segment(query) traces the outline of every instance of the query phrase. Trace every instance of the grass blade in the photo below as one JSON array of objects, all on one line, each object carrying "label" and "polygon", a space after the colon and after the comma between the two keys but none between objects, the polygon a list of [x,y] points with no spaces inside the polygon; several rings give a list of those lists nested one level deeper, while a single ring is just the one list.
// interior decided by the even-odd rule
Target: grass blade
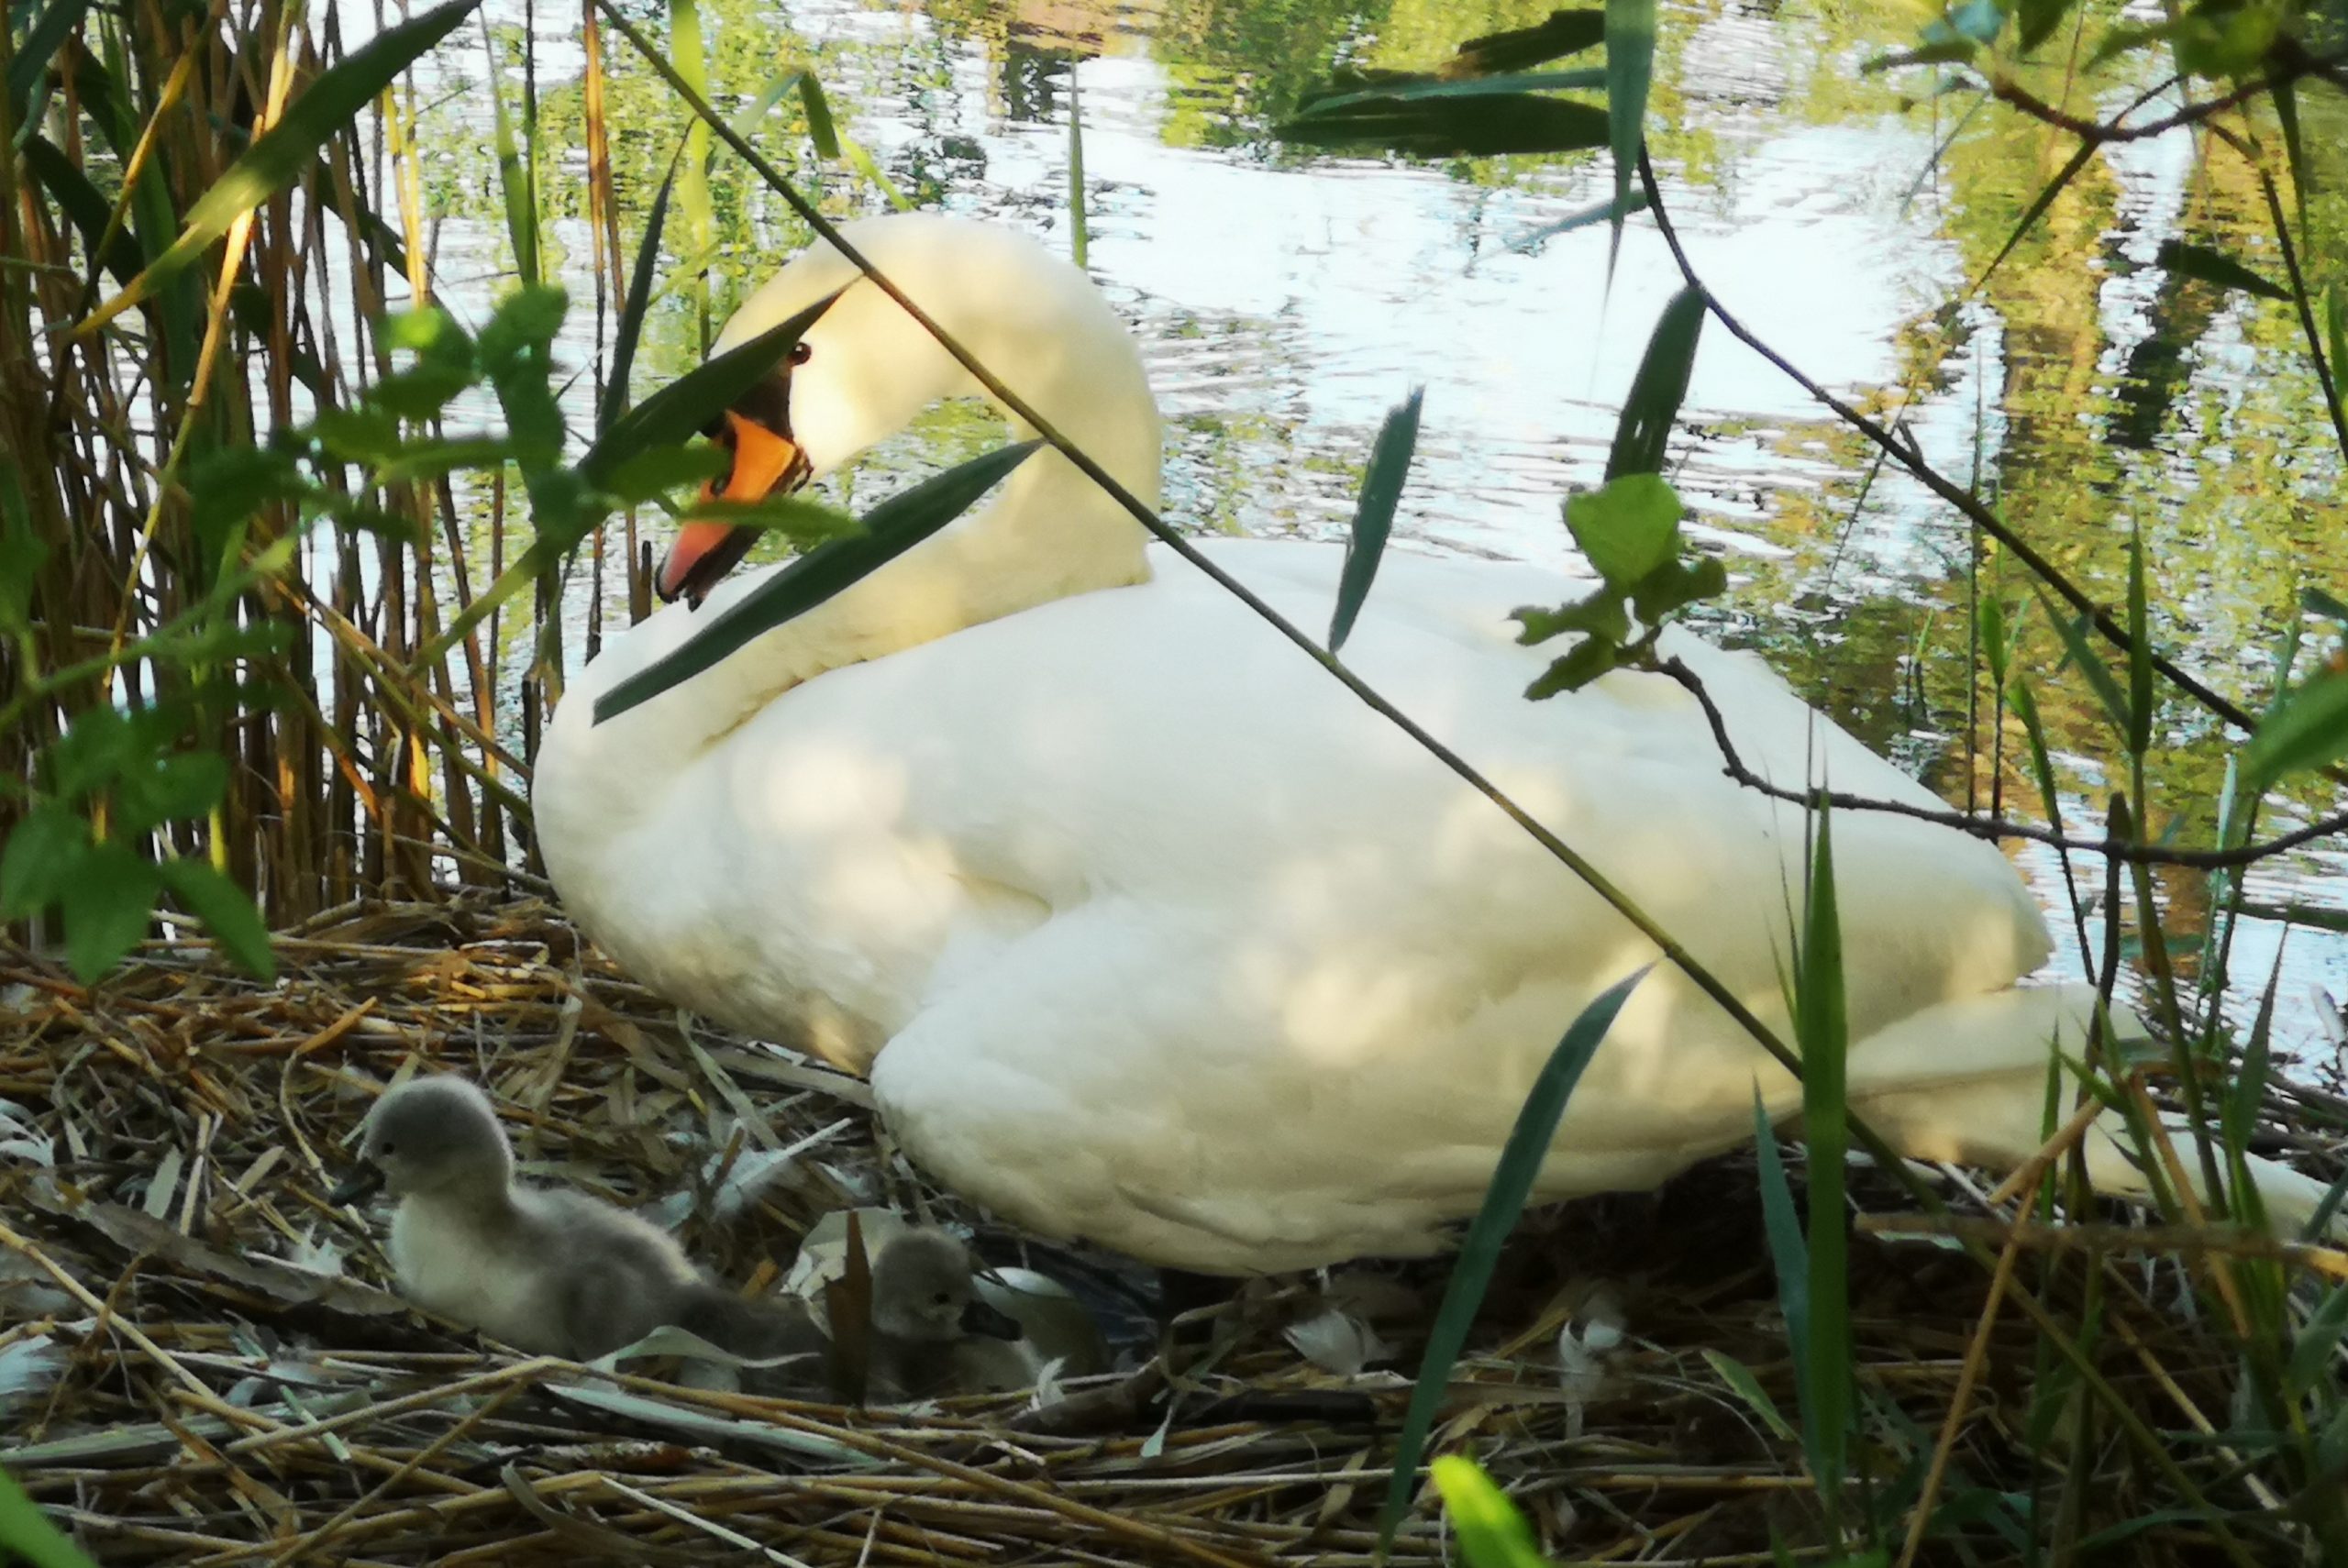
[{"label": "grass blade", "polygon": [[94,1564],[61,1532],[58,1530],[16,1481],[5,1472],[0,1472],[0,1560],[21,1560],[31,1568],[94,1568]]},{"label": "grass blade", "polygon": [[1080,271],[1087,267],[1089,237],[1084,180],[1083,146],[1078,78],[1080,63],[1071,57],[1069,68],[1069,208],[1071,226],[1071,258]]},{"label": "grass blade", "polygon": [[1454,58],[1444,69],[1444,75],[1486,75],[1515,72],[1596,47],[1605,39],[1605,13],[1600,9],[1556,10],[1540,24],[1473,39],[1458,46]]},{"label": "grass blade", "polygon": [[439,42],[474,10],[480,0],[453,0],[408,22],[385,29],[362,48],[320,75],[275,124],[221,175],[191,208],[178,238],[133,282],[72,329],[72,337],[86,337],[117,315],[141,301],[194,259],[239,217],[271,198],[312,163],[329,135],[347,125],[414,61]]},{"label": "grass blade", "polygon": [[1390,410],[1372,448],[1346,552],[1328,640],[1329,652],[1335,655],[1346,639],[1377,573],[1415,445],[1423,395],[1423,387],[1413,389],[1404,403]]},{"label": "grass blade", "polygon": [[501,73],[495,44],[485,12],[481,18],[482,37],[488,67],[486,84],[493,110],[493,147],[499,170],[504,215],[518,277],[525,286],[534,285],[540,279],[535,208],[528,179],[499,81]]},{"label": "grass blade", "polygon": [[[1604,10],[1605,66],[1610,143],[1614,162],[1614,199],[1618,208],[1628,200],[1644,137],[1644,121],[1651,80],[1656,29],[1656,0],[1606,0]],[[1610,280],[1622,233],[1622,219],[1613,222],[1609,255]]]},{"label": "grass blade", "polygon": [[1692,285],[1680,290],[1660,314],[1621,414],[1604,476],[1609,482],[1624,474],[1660,474],[1671,428],[1689,387],[1706,306],[1705,292]]},{"label": "grass blade", "polygon": [[2291,297],[2287,291],[2213,248],[2170,238],[2160,246],[2156,258],[2156,265],[2185,277],[2266,298],[2287,302]]},{"label": "grass blade", "polygon": [[1527,1520],[1506,1495],[1475,1461],[1456,1454],[1437,1458],[1429,1468],[1469,1568],[1549,1568]]},{"label": "grass blade", "polygon": [[1790,1355],[1795,1364],[1797,1387],[1807,1390],[1811,1318],[1808,1250],[1774,1128],[1756,1086],[1754,1099],[1757,1165],[1766,1232],[1779,1291],[1780,1309],[1787,1324]]},{"label": "grass blade", "polygon": [[609,374],[596,424],[599,437],[608,432],[629,405],[629,381],[657,271],[660,242],[682,149],[680,145],[650,207],[617,323]]},{"label": "grass blade", "polygon": [[44,81],[51,62],[83,20],[89,7],[89,0],[52,0],[37,16],[16,48],[6,79],[11,125],[25,127],[34,92]]},{"label": "grass blade", "polygon": [[862,534],[826,543],[790,564],[720,614],[681,646],[619,684],[597,701],[595,718],[599,723],[648,701],[722,661],[751,640],[817,607],[953,522],[1043,443],[1032,440],[999,449],[937,475],[883,502],[864,516]]},{"label": "grass blade", "polygon": [[1808,1298],[1809,1320],[1802,1405],[1805,1444],[1832,1529],[1836,1528],[1852,1411],[1854,1353],[1849,1313],[1844,1202],[1845,1158],[1848,1145],[1846,988],[1833,860],[1831,811],[1819,811],[1803,938],[1795,974],[1797,1040],[1801,1053],[1804,1134],[1809,1152]]},{"label": "grass blade", "polygon": [[1626,1000],[1647,971],[1645,966],[1594,999],[1567,1030],[1527,1096],[1505,1143],[1482,1204],[1468,1229],[1433,1325],[1398,1442],[1391,1477],[1379,1521],[1379,1549],[1384,1554],[1418,1485],[1419,1463],[1440,1399],[1488,1285],[1501,1245],[1522,1212],[1575,1086]]},{"label": "grass blade", "polygon": [[2154,704],[2153,652],[2150,640],[2149,614],[2143,535],[2140,526],[2132,531],[2130,548],[2128,593],[2130,693],[2128,738],[2130,751],[2140,757],[2149,749]]}]

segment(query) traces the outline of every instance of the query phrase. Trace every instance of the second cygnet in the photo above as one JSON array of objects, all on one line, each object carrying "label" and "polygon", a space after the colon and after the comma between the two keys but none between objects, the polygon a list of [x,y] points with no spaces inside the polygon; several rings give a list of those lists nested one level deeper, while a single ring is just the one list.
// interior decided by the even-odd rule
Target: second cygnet
[{"label": "second cygnet", "polygon": [[681,1327],[744,1357],[805,1356],[808,1384],[823,1382],[826,1341],[812,1320],[744,1302],[706,1279],[666,1232],[633,1215],[580,1192],[516,1185],[510,1145],[485,1095],[464,1079],[444,1076],[415,1079],[383,1096],[365,1120],[359,1168],[329,1198],[347,1204],[384,1187],[397,1201],[386,1248],[402,1292],[418,1305],[526,1352],[589,1360],[626,1346],[665,1324]]},{"label": "second cygnet", "polygon": [[[968,1249],[944,1231],[919,1226],[900,1231],[880,1246],[872,1262],[870,1369],[873,1394],[887,1400],[951,1393],[1007,1392],[1034,1386],[1043,1368],[1056,1359],[1078,1374],[1096,1370],[1099,1333],[1078,1306],[1083,1331],[1071,1332],[1053,1297],[1036,1294],[1033,1310],[1006,1311],[982,1295]],[[995,1295],[1017,1309],[1030,1305],[1027,1296],[998,1290]]]}]

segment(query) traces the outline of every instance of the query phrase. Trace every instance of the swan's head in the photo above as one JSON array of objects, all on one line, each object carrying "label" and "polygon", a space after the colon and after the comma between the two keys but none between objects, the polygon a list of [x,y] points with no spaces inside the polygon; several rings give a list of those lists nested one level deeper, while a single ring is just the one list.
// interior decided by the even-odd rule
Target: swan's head
[{"label": "swan's head", "polygon": [[511,1179],[511,1149],[486,1096],[471,1082],[450,1076],[417,1078],[382,1096],[365,1119],[358,1167],[329,1197],[337,1205],[356,1201],[381,1188],[396,1198],[435,1193],[502,1193]]},{"label": "swan's head", "polygon": [[[936,214],[896,214],[842,226],[843,237],[982,363],[1152,505],[1157,497],[1158,419],[1132,338],[1084,273],[1025,236],[1001,226]],[[710,434],[729,455],[729,471],[704,489],[704,498],[758,501],[821,478],[906,426],[927,407],[946,398],[984,395],[977,381],[912,316],[828,244],[819,244],[792,259],[738,309],[717,338],[716,351],[732,348],[835,294],[783,364],[729,409]],[[687,521],[675,537],[657,578],[661,598],[700,601],[748,551],[758,531],[713,521]]]},{"label": "swan's head", "polygon": [[1017,1340],[1023,1331],[1017,1322],[984,1300],[976,1291],[969,1255],[961,1242],[942,1231],[912,1227],[889,1239],[873,1260],[871,1277],[871,1321],[876,1332],[909,1343],[953,1343],[971,1334]]}]

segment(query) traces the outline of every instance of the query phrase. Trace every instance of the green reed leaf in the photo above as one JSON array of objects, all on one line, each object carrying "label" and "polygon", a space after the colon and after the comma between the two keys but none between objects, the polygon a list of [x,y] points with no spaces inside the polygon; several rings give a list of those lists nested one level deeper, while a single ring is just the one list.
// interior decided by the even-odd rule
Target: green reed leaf
[{"label": "green reed leaf", "polygon": [[1645,966],[1595,997],[1567,1028],[1526,1096],[1505,1143],[1481,1205],[1468,1231],[1434,1321],[1397,1443],[1391,1475],[1378,1523],[1380,1554],[1390,1549],[1395,1530],[1418,1485],[1420,1460],[1437,1409],[1506,1238],[1523,1212],[1574,1089],[1629,996],[1649,970]]},{"label": "green reed leaf", "polygon": [[1375,442],[1366,472],[1342,566],[1340,580],[1327,645],[1333,656],[1342,647],[1375,579],[1414,449],[1423,396],[1423,387],[1413,389],[1402,403],[1390,410]]},{"label": "green reed leaf", "polygon": [[712,668],[757,637],[814,610],[952,523],[1043,444],[1033,439],[995,450],[934,477],[880,503],[863,517],[861,533],[821,546],[776,572],[717,614],[681,646],[619,683],[596,701],[595,722],[605,723]]},{"label": "green reed leaf", "polygon": [[274,980],[276,970],[268,929],[252,898],[241,887],[210,865],[199,860],[179,858],[166,861],[160,867],[163,882],[189,912],[198,918],[224,951],[247,971],[264,982]]},{"label": "green reed leaf", "polygon": [[1610,480],[1627,474],[1656,474],[1662,471],[1669,436],[1688,390],[1708,301],[1702,288],[1691,284],[1678,291],[1658,316],[1619,419],[1604,475]]},{"label": "green reed leaf", "polygon": [[2161,245],[2154,264],[2185,277],[2274,300],[2287,301],[2291,297],[2287,290],[2213,248],[2170,238]]}]

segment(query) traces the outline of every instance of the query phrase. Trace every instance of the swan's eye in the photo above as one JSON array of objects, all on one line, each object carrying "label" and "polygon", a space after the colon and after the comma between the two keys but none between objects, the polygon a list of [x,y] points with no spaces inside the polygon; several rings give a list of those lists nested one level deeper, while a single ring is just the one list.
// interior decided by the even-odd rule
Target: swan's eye
[{"label": "swan's eye", "polygon": [[790,353],[789,361],[793,367],[805,364],[812,357],[812,347],[803,340],[794,344]]},{"label": "swan's eye", "polygon": [[379,1145],[378,1154],[380,1157],[389,1158],[394,1155],[395,1152],[394,1146],[391,1143],[387,1142]]},{"label": "swan's eye", "polygon": [[935,1304],[942,1307],[951,1305],[951,1297],[949,1293],[941,1290],[934,1297]]}]

